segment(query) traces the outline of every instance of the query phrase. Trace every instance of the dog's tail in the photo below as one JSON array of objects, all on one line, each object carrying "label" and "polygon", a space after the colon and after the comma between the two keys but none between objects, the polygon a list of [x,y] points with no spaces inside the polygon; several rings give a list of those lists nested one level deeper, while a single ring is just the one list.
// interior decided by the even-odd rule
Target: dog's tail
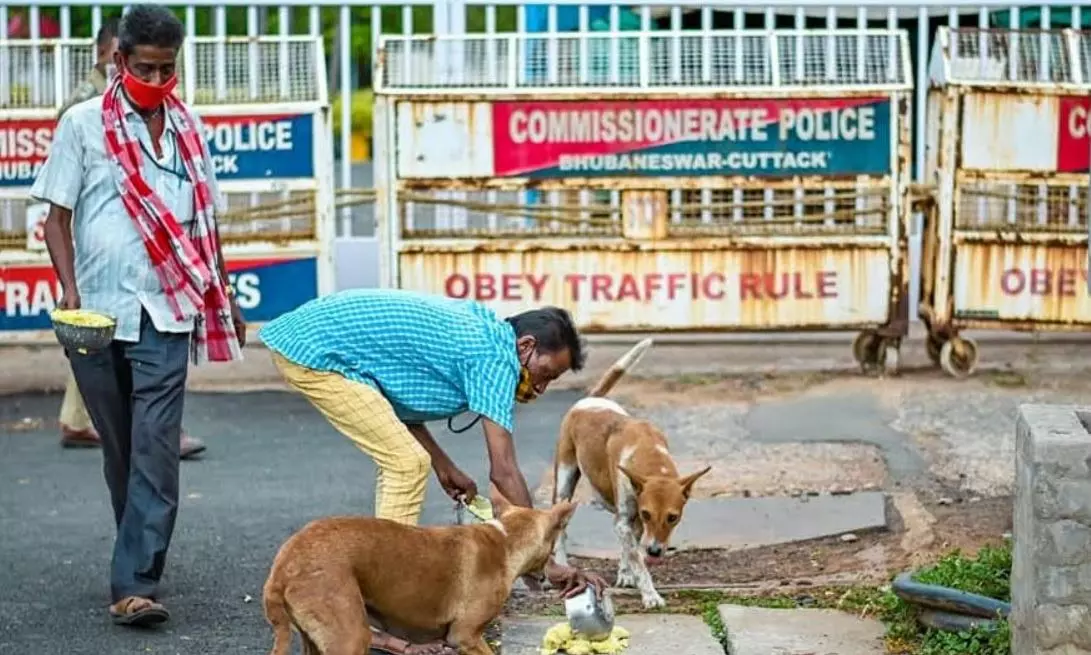
[{"label": "dog's tail", "polygon": [[653,343],[653,338],[648,338],[641,341],[615,362],[588,393],[588,397],[605,397],[621,378],[639,362]]},{"label": "dog's tail", "polygon": [[263,604],[266,619],[274,631],[274,643],[269,655],[290,655],[292,643],[292,622],[284,596],[284,586],[275,583],[272,577],[263,588]]}]

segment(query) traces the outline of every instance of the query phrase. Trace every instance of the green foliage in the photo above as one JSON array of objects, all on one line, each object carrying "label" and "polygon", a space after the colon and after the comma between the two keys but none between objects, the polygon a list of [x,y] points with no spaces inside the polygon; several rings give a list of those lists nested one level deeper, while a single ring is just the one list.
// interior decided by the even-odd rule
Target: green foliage
[{"label": "green foliage", "polygon": [[1010,577],[1012,562],[1012,553],[1010,544],[999,546],[987,546],[982,548],[974,559],[965,558],[958,550],[948,554],[933,566],[918,573],[915,577],[918,582],[945,586],[993,598],[1010,602]]},{"label": "green foliage", "polygon": [[[879,615],[887,625],[888,652],[916,655],[1010,655],[1010,629],[1007,621],[1000,621],[999,630],[976,629],[966,632],[956,633],[927,629],[917,622],[916,609],[887,590],[879,601]],[[966,557],[956,550],[943,557],[934,565],[915,574],[915,579],[922,583],[940,585],[1010,602],[1010,579],[1012,559],[1011,545],[1008,541],[1000,545],[983,547],[975,558]]]},{"label": "green foliage", "polygon": [[[371,90],[358,90],[352,92],[350,111],[351,120],[350,125],[352,132],[360,134],[366,138],[370,138],[372,131],[373,95]],[[341,96],[337,95],[331,98],[332,122],[334,137],[339,139],[341,120]]]}]

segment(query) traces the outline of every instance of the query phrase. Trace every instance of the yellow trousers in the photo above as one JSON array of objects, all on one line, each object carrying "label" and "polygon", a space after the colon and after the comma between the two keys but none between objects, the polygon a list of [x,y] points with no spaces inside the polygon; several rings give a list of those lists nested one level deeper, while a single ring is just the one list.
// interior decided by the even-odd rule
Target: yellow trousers
[{"label": "yellow trousers", "polygon": [[368,385],[350,380],[337,373],[317,371],[298,365],[273,352],[273,362],[287,383],[306,397],[334,427],[374,460],[378,470],[375,507],[377,517],[412,525],[417,524],[424,499],[431,463],[430,456],[397,417],[391,405],[383,395]]},{"label": "yellow trousers", "polygon": [[62,426],[77,432],[89,430],[93,427],[85,405],[71,370],[70,369],[59,416],[59,421]]}]

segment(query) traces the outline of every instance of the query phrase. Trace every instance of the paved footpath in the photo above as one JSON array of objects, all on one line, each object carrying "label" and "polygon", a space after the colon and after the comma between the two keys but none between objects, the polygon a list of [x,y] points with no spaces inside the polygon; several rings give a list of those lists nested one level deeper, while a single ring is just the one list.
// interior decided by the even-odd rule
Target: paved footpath
[{"label": "paved footpath", "polygon": [[[0,654],[73,655],[267,653],[272,641],[261,612],[260,590],[277,547],[294,531],[315,517],[343,513],[372,513],[374,472],[371,462],[338,434],[300,397],[275,391],[245,394],[187,395],[186,427],[206,439],[210,448],[204,461],[183,462],[182,506],[167,568],[163,597],[174,618],[167,628],[149,633],[110,626],[105,610],[108,603],[108,564],[113,528],[98,451],[62,451],[58,446],[55,419],[60,400],[58,395],[0,397],[0,601]],[[557,425],[564,408],[576,397],[572,392],[557,392],[519,413],[519,459],[531,482],[542,478],[554,443]],[[432,427],[454,458],[482,485],[488,483],[480,428],[461,435],[445,434],[438,423]],[[423,523],[447,523],[454,516],[434,478],[430,485]]]}]

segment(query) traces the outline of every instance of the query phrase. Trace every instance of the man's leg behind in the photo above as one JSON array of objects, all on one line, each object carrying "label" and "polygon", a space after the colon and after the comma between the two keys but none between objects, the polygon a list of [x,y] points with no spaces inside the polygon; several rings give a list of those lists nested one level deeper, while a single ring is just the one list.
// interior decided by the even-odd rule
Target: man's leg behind
[{"label": "man's leg behind", "polygon": [[128,503],[120,525],[112,565],[112,594],[115,602],[132,597],[154,599],[164,567],[177,516],[179,489],[179,449],[185,385],[188,370],[189,334],[159,333],[145,313],[142,317],[140,342],[126,345],[125,355],[131,366],[133,383],[132,402],[132,448]]},{"label": "man's leg behind", "polygon": [[306,397],[340,432],[352,440],[355,445],[373,458],[379,470],[376,493],[376,516],[407,524],[416,524],[419,519],[431,466],[429,455],[398,418],[390,404],[378,391],[367,385],[349,380],[339,374],[309,370],[273,353],[274,363],[287,382]]},{"label": "man's leg behind", "polygon": [[62,435],[61,446],[68,448],[86,448],[97,447],[101,445],[100,440],[94,429],[89,415],[75,379],[74,373],[70,370],[58,419]]}]

